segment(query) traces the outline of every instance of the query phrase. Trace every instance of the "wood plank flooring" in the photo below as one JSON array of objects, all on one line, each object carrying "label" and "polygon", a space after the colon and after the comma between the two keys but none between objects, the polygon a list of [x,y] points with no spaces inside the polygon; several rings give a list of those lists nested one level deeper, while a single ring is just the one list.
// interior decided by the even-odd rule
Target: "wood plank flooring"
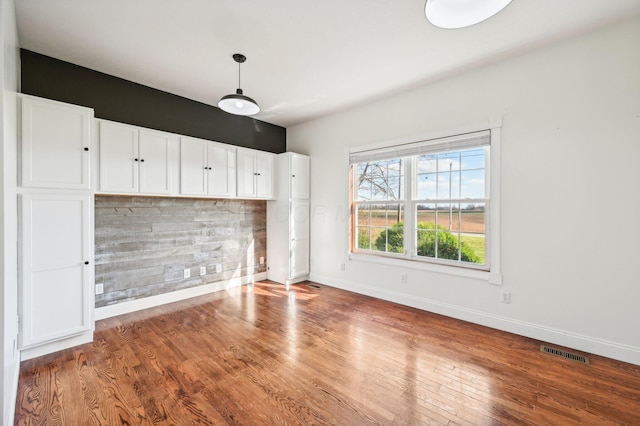
[{"label": "wood plank flooring", "polygon": [[539,352],[541,342],[328,287],[314,288],[304,283],[287,292],[282,285],[265,282],[97,322],[94,342],[25,362],[21,365],[15,425],[365,425],[640,425],[640,367],[592,355],[590,365]]}]

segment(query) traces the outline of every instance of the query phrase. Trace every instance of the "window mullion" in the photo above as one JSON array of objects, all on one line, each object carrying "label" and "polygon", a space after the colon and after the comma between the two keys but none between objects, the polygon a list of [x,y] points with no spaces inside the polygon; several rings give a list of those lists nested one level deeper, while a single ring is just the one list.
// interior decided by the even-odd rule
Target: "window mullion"
[{"label": "window mullion", "polygon": [[410,258],[414,258],[415,248],[415,214],[412,201],[416,182],[416,177],[414,171],[415,167],[415,157],[405,158],[404,164],[405,162],[405,188],[403,200],[404,216],[404,254]]}]

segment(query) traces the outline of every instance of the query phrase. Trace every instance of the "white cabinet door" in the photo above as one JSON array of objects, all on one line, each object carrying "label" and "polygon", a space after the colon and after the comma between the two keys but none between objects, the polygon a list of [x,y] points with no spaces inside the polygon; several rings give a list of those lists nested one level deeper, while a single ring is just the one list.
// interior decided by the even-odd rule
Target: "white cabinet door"
[{"label": "white cabinet door", "polygon": [[58,340],[88,331],[92,328],[91,322],[92,287],[91,283],[93,263],[91,259],[91,195],[80,195],[27,194],[21,195],[22,237],[21,260],[22,284],[21,289],[21,349],[48,342]]},{"label": "white cabinet door", "polygon": [[309,199],[310,195],[310,182],[309,178],[310,174],[310,160],[308,156],[297,154],[291,154],[291,161],[290,168],[291,172],[290,181],[290,197],[296,199]]},{"label": "white cabinet door", "polygon": [[91,109],[76,106],[49,100],[23,96],[21,100],[22,122],[22,170],[21,186],[28,187],[78,189],[90,189],[90,125],[93,114]]},{"label": "white cabinet door", "polygon": [[246,149],[237,148],[237,197],[255,197],[256,193],[256,186],[255,155],[254,151]]},{"label": "white cabinet door", "polygon": [[100,191],[119,193],[139,193],[168,195],[177,192],[178,166],[178,153],[177,136],[170,134],[118,123],[100,120],[99,124],[100,128]]},{"label": "white cabinet door", "polygon": [[260,198],[272,198],[274,191],[274,155],[269,153],[257,152],[255,154],[256,162],[255,160],[256,168],[256,196]]},{"label": "white cabinet door", "polygon": [[180,146],[180,171],[181,175],[180,188],[181,194],[188,195],[207,195],[207,183],[208,175],[207,171],[208,167],[207,158],[207,141],[188,137],[181,137]]},{"label": "white cabinet door", "polygon": [[310,244],[309,201],[292,201],[290,204],[290,214],[289,219],[290,231],[289,229],[290,239],[289,261],[290,269],[289,278],[294,279],[309,274],[310,270],[309,256]]},{"label": "white cabinet door", "polygon": [[100,190],[107,192],[132,193],[138,192],[138,171],[139,167],[138,146],[138,128],[131,126],[117,123],[101,121],[99,124],[100,128]]},{"label": "white cabinet door", "polygon": [[139,192],[150,194],[170,194],[172,187],[173,163],[171,153],[171,147],[174,137],[170,134],[143,129],[139,129],[139,155],[138,159],[139,177]]},{"label": "white cabinet door", "polygon": [[223,197],[235,197],[236,193],[236,148],[231,146],[213,142],[209,142],[208,145],[207,179],[208,195]]}]

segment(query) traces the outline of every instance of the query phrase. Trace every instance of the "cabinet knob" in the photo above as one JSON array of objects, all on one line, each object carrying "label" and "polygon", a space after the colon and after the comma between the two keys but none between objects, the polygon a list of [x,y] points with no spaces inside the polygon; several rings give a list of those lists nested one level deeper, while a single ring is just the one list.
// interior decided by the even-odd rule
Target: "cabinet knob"
[{"label": "cabinet knob", "polygon": [[145,160],[144,159],[140,159],[140,162],[144,162]]},{"label": "cabinet knob", "polygon": [[204,167],[204,170],[208,170],[208,167]]},{"label": "cabinet knob", "polygon": [[86,147],[85,146],[84,151],[89,151],[89,149],[90,148]]},{"label": "cabinet knob", "polygon": [[85,265],[89,265],[90,262],[89,261],[85,261],[84,263]]},{"label": "cabinet knob", "polygon": [[138,160],[138,158],[136,158],[133,160],[137,162]]},{"label": "cabinet knob", "polygon": [[210,167],[208,167],[208,170],[212,170],[212,168]]},{"label": "cabinet knob", "polygon": [[292,174],[292,177],[294,178],[297,176],[294,174]]}]

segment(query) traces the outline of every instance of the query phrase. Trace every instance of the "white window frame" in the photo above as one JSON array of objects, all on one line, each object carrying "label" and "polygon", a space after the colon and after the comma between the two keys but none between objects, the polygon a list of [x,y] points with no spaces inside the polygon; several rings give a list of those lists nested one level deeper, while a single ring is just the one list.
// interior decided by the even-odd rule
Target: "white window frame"
[{"label": "white window frame", "polygon": [[[418,257],[413,252],[402,255],[396,253],[353,251],[351,249],[354,239],[351,214],[350,210],[347,223],[347,259],[352,260],[392,265],[405,268],[423,270],[472,278],[484,280],[495,285],[502,285],[500,258],[500,160],[501,119],[493,119],[487,124],[468,127],[454,131],[436,133],[409,139],[398,140],[391,142],[351,147],[347,151],[347,157],[362,154],[368,151],[390,152],[399,151],[404,146],[421,141],[429,141],[448,138],[453,136],[486,131],[490,132],[490,146],[487,171],[488,181],[484,184],[488,186],[487,198],[491,201],[486,205],[485,234],[487,249],[486,265],[478,266],[465,262],[438,261],[438,259]],[[405,248],[414,247],[414,242],[407,246],[407,239],[416,237],[414,212],[416,204],[422,203],[413,199],[412,194],[407,194],[409,199],[405,206],[412,211],[406,210],[404,223]],[[412,161],[406,161],[405,179],[415,179]],[[350,160],[347,158],[348,169],[348,187],[353,185]],[[348,205],[351,209],[353,203],[351,191],[347,191],[349,200]]]}]

